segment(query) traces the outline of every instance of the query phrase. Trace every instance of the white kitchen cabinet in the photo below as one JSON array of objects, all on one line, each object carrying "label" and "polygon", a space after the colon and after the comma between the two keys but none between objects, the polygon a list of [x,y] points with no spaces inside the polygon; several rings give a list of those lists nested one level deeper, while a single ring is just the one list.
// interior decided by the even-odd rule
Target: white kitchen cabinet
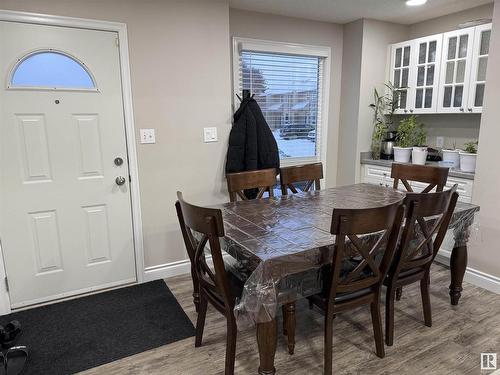
[{"label": "white kitchen cabinet", "polygon": [[475,27],[474,42],[472,56],[471,70],[468,102],[467,111],[473,113],[481,113],[482,111],[486,79],[486,70],[488,61],[491,30],[491,23]]},{"label": "white kitchen cabinet", "polygon": [[452,31],[390,45],[390,60],[389,79],[399,91],[399,108],[395,110],[395,114],[448,113],[481,113],[484,95],[486,68],[488,59],[491,28],[491,23]]},{"label": "white kitchen cabinet", "polygon": [[410,75],[410,65],[412,61],[413,50],[414,46],[413,41],[394,44],[390,46],[391,51],[390,74],[390,80],[399,93],[398,100],[398,109],[396,109],[395,113],[404,113],[408,112],[409,106],[412,100],[412,98],[408,95],[412,93],[409,89]]},{"label": "white kitchen cabinet", "polygon": [[458,113],[465,112],[467,107],[470,81],[470,76],[473,53],[474,33],[476,27],[470,27],[445,33],[443,37],[443,53],[440,78],[440,89],[439,96],[438,111],[442,113]]},{"label": "white kitchen cabinet", "polygon": [[[361,182],[373,184],[386,187],[392,187],[394,181],[391,177],[391,168],[382,166],[367,164],[361,164]],[[458,185],[457,191],[459,194],[459,201],[471,204],[473,187],[473,180],[451,176],[449,176],[447,181],[446,188],[450,188],[456,184]],[[411,180],[410,185],[415,192],[421,192],[428,184],[412,181]],[[403,191],[407,191],[401,183],[399,185],[399,189]]]},{"label": "white kitchen cabinet", "polygon": [[443,35],[440,34],[417,39],[413,41],[413,60],[410,67],[411,72],[410,75],[411,78],[410,85],[412,92],[410,96],[412,100],[410,104],[410,112],[415,113],[434,113],[437,111],[438,97],[439,79],[441,63],[441,55]]}]

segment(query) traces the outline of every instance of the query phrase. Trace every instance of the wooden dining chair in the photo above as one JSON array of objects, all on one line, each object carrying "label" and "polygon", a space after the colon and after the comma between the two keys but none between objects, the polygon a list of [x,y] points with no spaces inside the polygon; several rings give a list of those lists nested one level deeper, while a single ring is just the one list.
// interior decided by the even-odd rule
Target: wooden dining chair
[{"label": "wooden dining chair", "polygon": [[[449,170],[449,168],[443,167],[408,164],[392,163],[391,176],[394,179],[393,188],[398,190],[399,182],[400,180],[407,192],[414,192],[409,182],[410,181],[425,183],[429,184],[420,193],[426,193],[430,192],[435,188],[437,192],[443,191],[444,187],[446,186]],[[402,294],[402,286],[396,289],[396,300],[400,301]]]},{"label": "wooden dining chair", "polygon": [[[230,285],[230,275],[225,268],[219,238],[224,236],[224,228],[221,210],[201,207],[189,204],[183,200],[182,192],[178,192],[176,206],[182,233],[191,262],[191,272],[193,279],[195,304],[198,312],[196,327],[195,347],[201,347],[208,302],[227,319],[227,327],[225,370],[225,375],[234,374],[237,328],[234,313],[235,299],[240,296],[231,291],[236,289]],[[208,242],[213,264],[213,270],[206,264],[205,249]],[[193,236],[193,231],[200,233],[202,237],[199,241]]]},{"label": "wooden dining chair", "polygon": [[382,285],[393,257],[396,247],[405,207],[400,202],[384,207],[365,209],[334,209],[331,225],[331,233],[335,235],[335,241],[331,266],[326,274],[330,274],[324,280],[325,286],[323,292],[308,298],[312,303],[325,311],[324,354],[324,374],[332,375],[332,361],[333,321],[337,313],[352,309],[366,304],[370,305],[377,357],[385,357],[383,333],[380,311],[380,298]]},{"label": "wooden dining chair", "polygon": [[267,191],[270,197],[274,197],[273,188],[276,183],[277,170],[273,168],[269,169],[266,169],[251,171],[226,174],[227,184],[231,202],[235,202],[238,196],[242,200],[247,200],[249,199],[245,194],[244,190],[253,189],[258,189],[256,196],[257,199],[261,199],[266,191]]},{"label": "wooden dining chair", "polygon": [[320,181],[323,177],[323,167],[321,162],[310,164],[297,166],[293,166],[280,168],[280,178],[282,194],[287,195],[289,189],[293,193],[298,193],[298,188],[297,183],[305,183],[304,189],[299,189],[304,192],[310,191],[311,189],[320,190]]},{"label": "wooden dining chair", "polygon": [[393,345],[394,329],[394,303],[396,291],[400,287],[415,283],[420,282],[421,295],[423,307],[425,326],[432,326],[432,320],[429,288],[430,282],[430,267],[444,239],[458,199],[457,184],[451,189],[447,191],[426,194],[408,193],[405,199],[406,212],[403,233],[391,267],[384,282],[387,287],[386,300],[386,344],[389,346]]},{"label": "wooden dining chair", "polygon": [[430,184],[420,193],[427,193],[431,191],[435,188],[437,192],[443,191],[447,181],[449,170],[449,168],[443,167],[408,164],[392,163],[391,176],[394,180],[393,188],[397,190],[400,180],[408,192],[414,192],[409,182],[410,181],[420,182]]}]

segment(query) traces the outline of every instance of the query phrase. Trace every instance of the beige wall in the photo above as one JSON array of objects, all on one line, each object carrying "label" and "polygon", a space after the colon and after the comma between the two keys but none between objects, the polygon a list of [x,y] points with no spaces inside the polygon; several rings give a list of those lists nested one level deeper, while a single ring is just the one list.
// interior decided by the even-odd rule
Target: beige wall
[{"label": "beige wall", "polygon": [[341,99],[340,118],[338,164],[337,183],[339,186],[351,184],[356,180],[356,168],[355,164],[358,152],[356,145],[358,137],[358,123],[360,94],[362,49],[363,43],[363,20],[358,20],[344,25],[344,36],[341,89]]},{"label": "beige wall", "polygon": [[326,176],[326,183],[330,186],[336,186],[339,117],[340,99],[340,84],[342,68],[342,26],[330,23],[311,21],[295,18],[231,9],[229,13],[230,31],[231,36],[305,44],[331,47],[331,57],[330,98],[328,128]]},{"label": "beige wall", "polygon": [[360,170],[359,165],[361,152],[370,150],[373,127],[373,112],[369,106],[373,101],[373,91],[376,87],[380,92],[384,92],[384,83],[386,79],[386,74],[388,50],[388,45],[408,38],[408,28],[402,25],[366,19],[362,19],[344,26],[344,51],[345,55],[343,64],[341,114],[339,160],[338,182],[342,185],[351,184],[360,180]]},{"label": "beige wall", "polygon": [[356,173],[356,182],[360,182],[360,170],[359,165],[361,152],[370,150],[371,146],[371,138],[373,130],[373,111],[369,106],[373,101],[373,91],[376,87],[379,93],[384,93],[387,73],[388,45],[397,42],[401,37],[408,38],[407,27],[402,25],[366,19],[364,21],[362,62],[361,67],[360,96],[359,105],[358,128],[357,150],[355,167]]},{"label": "beige wall", "polygon": [[[128,27],[132,87],[136,128],[157,128],[157,143],[153,145],[138,145],[139,173],[140,181],[146,267],[185,259],[185,251],[181,241],[174,206],[177,190],[182,190],[190,200],[204,204],[226,201],[223,170],[227,139],[230,128],[230,96],[229,9],[226,0],[150,0],[146,1],[126,0],[93,0],[79,1],[57,0],[0,0],[0,9],[20,10],[68,16],[124,22]],[[204,144],[202,138],[204,126],[217,126],[220,142]]]},{"label": "beige wall", "polygon": [[481,206],[479,217],[480,230],[478,238],[473,242],[469,254],[469,266],[487,273],[500,277],[500,199],[498,193],[500,182],[500,171],[498,164],[500,160],[499,151],[500,128],[499,124],[500,112],[499,100],[500,96],[500,0],[496,0],[495,5],[493,27],[487,73],[487,81],[484,106],[481,123],[481,129],[479,141],[479,151],[473,197],[473,202]]}]

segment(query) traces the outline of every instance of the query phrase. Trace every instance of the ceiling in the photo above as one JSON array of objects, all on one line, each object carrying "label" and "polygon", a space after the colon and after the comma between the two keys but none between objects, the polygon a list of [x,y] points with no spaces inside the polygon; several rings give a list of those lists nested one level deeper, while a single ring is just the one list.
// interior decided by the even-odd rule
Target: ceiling
[{"label": "ceiling", "polygon": [[414,7],[407,7],[404,0],[229,0],[230,7],[234,8],[314,20],[338,23],[347,23],[362,18],[368,18],[404,24],[411,24],[493,2],[493,0],[428,0],[426,5]]}]

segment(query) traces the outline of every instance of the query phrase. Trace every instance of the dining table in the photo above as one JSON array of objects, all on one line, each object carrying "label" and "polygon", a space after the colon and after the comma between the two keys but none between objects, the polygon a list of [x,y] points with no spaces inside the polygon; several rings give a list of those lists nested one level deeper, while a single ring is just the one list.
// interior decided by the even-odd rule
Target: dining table
[{"label": "dining table", "polygon": [[[262,199],[221,204],[213,207],[221,209],[223,215],[225,234],[221,241],[222,248],[227,253],[225,257],[235,273],[242,275],[244,282],[243,294],[234,308],[239,330],[255,325],[260,364],[258,374],[275,374],[274,360],[277,344],[277,312],[280,306],[286,306],[288,315],[295,315],[295,301],[299,298],[308,297],[321,291],[323,284],[321,269],[332,260],[334,237],[330,232],[332,213],[334,209],[364,209],[384,206],[403,201],[405,197],[405,192],[382,186],[363,183]],[[452,305],[457,305],[461,296],[463,280],[467,264],[467,243],[474,226],[474,216],[479,210],[479,206],[458,201],[449,226],[449,231],[454,243],[450,261],[450,282],[449,293]],[[289,346],[289,352],[293,353],[293,341]]]}]

